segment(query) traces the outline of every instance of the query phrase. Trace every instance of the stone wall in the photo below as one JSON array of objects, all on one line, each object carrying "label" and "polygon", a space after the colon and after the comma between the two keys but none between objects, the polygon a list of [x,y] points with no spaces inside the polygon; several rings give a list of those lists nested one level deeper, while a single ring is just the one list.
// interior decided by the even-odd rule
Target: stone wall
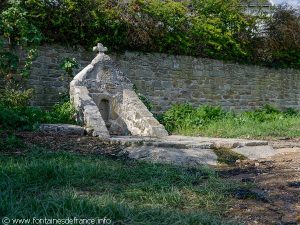
[{"label": "stone wall", "polygon": [[65,58],[76,58],[81,67],[74,71],[74,75],[90,63],[95,54],[91,52],[88,52],[81,48],[74,49],[70,48],[65,48],[61,46],[57,45],[45,45],[39,48],[38,57],[34,62],[32,66],[32,71],[27,83],[27,87],[33,88],[35,92],[34,97],[32,101],[32,105],[39,106],[44,108],[48,108],[60,101],[63,96],[68,93],[69,89],[69,82],[73,78],[69,79],[64,75],[64,71],[60,66]]},{"label": "stone wall", "polygon": [[[149,98],[154,106],[154,112],[162,112],[169,108],[172,104],[181,103],[190,103],[196,106],[204,104],[219,105],[227,109],[242,110],[246,110],[258,107],[268,103],[280,107],[291,107],[300,109],[300,71],[289,69],[279,70],[253,66],[242,65],[214,60],[184,56],[174,56],[162,54],[145,54],[133,52],[128,52],[112,56],[125,74],[126,73],[130,79],[137,87],[140,92]],[[95,53],[87,52],[82,49],[67,49],[63,47],[54,45],[50,46],[46,45],[40,48],[39,56],[33,65],[32,74],[28,82],[28,86],[34,88],[36,93],[35,97],[32,102],[33,105],[48,107],[59,101],[60,95],[68,90],[68,82],[62,79],[63,71],[59,66],[65,57],[76,58],[82,67],[78,71],[90,63],[91,60],[95,57]]]},{"label": "stone wall", "polygon": [[290,107],[300,109],[300,70],[284,69],[277,70],[256,66],[242,65],[215,60],[185,56],[173,56],[162,54],[144,54],[132,52],[127,53],[116,56],[116,60],[120,66],[121,70],[126,73],[141,93],[145,94],[150,99],[154,106],[155,112],[162,112],[169,108],[172,104],[181,103],[190,103],[196,106],[204,104],[215,105],[219,105],[227,109],[242,111],[260,107],[266,104],[270,104],[282,108],[286,108]]}]

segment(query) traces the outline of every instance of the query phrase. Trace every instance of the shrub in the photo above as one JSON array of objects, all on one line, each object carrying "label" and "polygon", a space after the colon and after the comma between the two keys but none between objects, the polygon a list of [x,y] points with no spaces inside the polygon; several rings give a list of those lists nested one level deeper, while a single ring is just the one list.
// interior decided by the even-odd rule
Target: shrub
[{"label": "shrub", "polygon": [[[80,45],[88,48],[100,41],[112,50],[117,51],[131,50],[163,52],[163,53],[182,54],[266,65],[271,66],[300,68],[299,31],[300,31],[299,10],[286,6],[280,6],[274,9],[274,13],[270,16],[251,16],[244,13],[239,0],[193,0],[187,1],[133,0],[127,3],[111,0],[62,0],[58,1],[48,0],[26,0],[22,1],[10,1],[10,4],[0,4],[4,9],[1,14],[0,27],[0,33],[13,42],[24,45],[40,43],[42,36],[44,41],[65,44],[73,46]],[[262,26],[266,29],[264,33],[258,31]],[[6,58],[10,55],[4,54],[0,58]]]},{"label": "shrub", "polygon": [[[97,1],[91,0],[67,0],[55,1],[47,0],[43,1],[37,0],[27,0],[21,2],[18,6],[26,12],[25,17],[35,27],[43,33],[46,41],[51,42],[56,42],[71,45],[76,45],[78,44],[89,47],[99,41],[108,46],[113,50],[134,50],[168,52],[168,53],[207,56],[217,58],[232,59],[243,56],[246,54],[238,40],[239,32],[246,29],[247,23],[243,16],[236,0],[229,1],[225,3],[220,1],[216,3],[210,0],[195,1],[191,3],[187,2],[166,1],[154,0],[134,0],[127,4],[108,0],[101,0]],[[11,10],[11,7],[6,10]]]},{"label": "shrub", "polygon": [[69,101],[54,105],[53,109],[49,112],[49,117],[47,118],[47,122],[50,123],[65,123],[74,124],[75,122],[75,109],[73,105],[70,101]]},{"label": "shrub", "polygon": [[0,129],[9,130],[34,130],[38,128],[39,124],[44,123],[60,123],[75,124],[74,115],[74,107],[68,102],[64,103],[55,105],[52,110],[47,111],[36,107],[31,107],[27,106],[23,107],[15,107],[11,108],[0,105]]},{"label": "shrub", "polygon": [[101,41],[107,44],[112,42],[109,40],[116,40],[116,38],[122,38],[118,33],[118,21],[115,21],[117,15],[117,11],[111,11],[115,2],[111,1],[99,0],[100,1],[91,0],[65,0],[57,1],[47,0],[43,1],[39,0],[27,0],[22,2],[22,7],[28,12],[27,17],[31,22],[33,24],[41,30],[48,42],[54,42],[66,44],[73,46],[76,45],[91,46],[97,41]]},{"label": "shrub", "polygon": [[291,66],[300,68],[300,13],[299,9],[292,8],[287,6],[279,6],[275,11],[273,17],[268,21],[267,26],[268,35],[267,42],[268,47],[272,53],[272,59],[271,63],[274,65],[283,65],[289,67]]},{"label": "shrub", "polygon": [[8,85],[5,90],[0,94],[0,105],[7,107],[13,108],[14,107],[24,107],[28,105],[29,101],[32,97],[33,95],[33,91],[32,89],[24,90],[18,90],[11,88]]},{"label": "shrub", "polygon": [[229,114],[224,111],[219,107],[215,106],[204,106],[196,108],[188,104],[183,104],[177,105],[172,106],[169,110],[164,113],[162,117],[162,121],[168,131],[171,132],[177,129],[187,128],[191,127],[192,128],[200,127],[205,125],[209,123],[210,121],[215,120],[221,119]]},{"label": "shrub", "polygon": [[25,130],[32,130],[38,128],[39,123],[67,123],[74,124],[75,122],[74,118],[75,110],[72,104],[68,101],[57,104],[50,110],[48,111],[35,107],[28,106],[28,102],[32,96],[32,90],[23,91],[11,89],[7,89],[2,93],[0,95],[0,129]]},{"label": "shrub", "polygon": [[7,6],[7,0],[2,0],[0,3],[0,12],[4,10]]},{"label": "shrub", "polygon": [[10,130],[10,129],[15,130],[30,130],[35,129],[37,128],[39,123],[46,122],[45,117],[45,113],[41,110],[37,108],[31,107],[17,107],[11,108],[0,105],[0,123],[1,129]]},{"label": "shrub", "polygon": [[267,65],[275,67],[289,67],[300,68],[300,13],[299,8],[293,8],[287,5],[280,5],[274,9],[272,16],[263,20],[264,28],[264,35],[252,35],[250,42],[252,46],[250,49],[251,53],[251,59],[254,63]]},{"label": "shrub", "polygon": [[187,104],[183,104],[181,105],[175,105],[173,106],[167,111],[163,114],[162,121],[166,129],[171,132],[177,128],[175,127],[179,127],[184,125],[185,123],[185,119],[191,115],[195,112],[195,110],[191,105]]},{"label": "shrub", "polygon": [[126,23],[128,27],[128,42],[131,48],[139,48],[148,51],[164,51],[168,48],[168,52],[186,54],[190,52],[189,39],[189,35],[188,33],[190,25],[189,26],[190,19],[186,5],[180,2],[153,0],[136,0],[131,2],[131,3],[127,9],[125,5],[121,10],[120,16]]},{"label": "shrub", "polygon": [[243,9],[240,5],[240,1],[236,0],[228,0],[224,1],[216,0],[192,0],[192,6],[196,12],[196,16],[193,18],[191,31],[193,35],[191,39],[193,49],[197,49],[197,52],[200,52],[202,56],[224,59],[238,59],[238,57],[245,58],[247,55],[246,48],[244,48],[244,44],[239,37],[242,32],[246,32],[250,25],[248,21],[243,13]]},{"label": "shrub", "polygon": [[79,68],[80,65],[79,64],[75,58],[72,58],[66,57],[60,65],[60,69],[61,68],[65,71],[65,75],[66,75],[68,79],[73,78],[74,74],[74,70]]},{"label": "shrub", "polygon": [[[15,82],[21,84],[24,78],[28,78],[30,72],[30,68],[32,63],[36,56],[36,48],[40,43],[42,39],[42,35],[35,25],[28,20],[27,16],[27,12],[21,5],[20,1],[9,1],[9,7],[2,11],[0,11],[0,34],[1,38],[0,43],[0,76],[4,76],[5,80],[11,83]],[[25,56],[21,59],[15,48],[18,47],[22,52]]]}]

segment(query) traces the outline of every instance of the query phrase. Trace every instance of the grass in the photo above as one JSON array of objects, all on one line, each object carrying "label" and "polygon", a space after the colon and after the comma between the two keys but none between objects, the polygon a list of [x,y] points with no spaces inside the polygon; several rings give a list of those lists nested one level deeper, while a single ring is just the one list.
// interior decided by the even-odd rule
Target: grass
[{"label": "grass", "polygon": [[300,137],[300,117],[292,117],[288,118],[283,118],[279,120],[261,122],[259,121],[242,121],[242,122],[237,119],[231,118],[226,118],[219,120],[210,122],[210,123],[204,126],[198,127],[183,127],[179,128],[172,132],[172,133],[176,134],[196,136],[220,137],[227,138],[271,138],[282,137],[293,138]]},{"label": "grass", "polygon": [[65,218],[69,217],[86,218],[110,218],[114,224],[162,224],[198,225],[205,224],[236,224],[222,218],[226,213],[233,201],[232,194],[235,190],[249,187],[245,184],[221,179],[215,171],[207,167],[191,168],[183,168],[170,165],[153,164],[122,159],[113,159],[105,156],[83,155],[62,151],[53,152],[38,148],[30,149],[26,148],[22,155],[17,155],[0,152],[0,217],[19,218]]},{"label": "grass", "polygon": [[204,106],[197,108],[185,104],[183,105],[174,105],[171,109],[164,113],[161,120],[170,133],[175,134],[195,136],[221,137],[226,138],[275,138],[279,137],[292,138],[300,137],[300,111],[289,109],[284,112],[267,105],[261,109],[257,110],[240,113],[227,112],[218,107],[208,106]]}]

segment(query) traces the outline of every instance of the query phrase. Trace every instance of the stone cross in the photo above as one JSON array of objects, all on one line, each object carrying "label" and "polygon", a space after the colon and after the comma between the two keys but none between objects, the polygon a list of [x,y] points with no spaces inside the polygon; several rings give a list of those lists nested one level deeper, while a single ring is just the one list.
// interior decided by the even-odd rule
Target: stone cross
[{"label": "stone cross", "polygon": [[99,53],[103,53],[107,51],[107,47],[105,47],[100,43],[98,43],[97,46],[93,47],[93,51],[98,51]]}]

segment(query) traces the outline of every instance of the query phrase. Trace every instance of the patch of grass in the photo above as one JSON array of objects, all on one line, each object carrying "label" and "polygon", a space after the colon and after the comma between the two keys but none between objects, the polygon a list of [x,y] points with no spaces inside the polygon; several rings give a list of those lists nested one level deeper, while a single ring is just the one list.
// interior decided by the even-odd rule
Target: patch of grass
[{"label": "patch of grass", "polygon": [[175,130],[174,133],[183,135],[202,136],[216,137],[233,138],[261,138],[284,137],[292,138],[296,137],[300,137],[300,117],[290,117],[288,118],[282,118],[278,120],[270,121],[266,122],[252,121],[250,120],[241,122],[236,119],[225,118],[220,120],[211,122],[205,126],[196,128],[190,128],[186,127]]},{"label": "patch of grass", "polygon": [[224,164],[222,163],[229,165],[234,165],[237,159],[238,160],[244,160],[248,158],[231,150],[226,148],[215,148],[214,151],[215,153],[218,157],[218,162]]},{"label": "patch of grass", "polygon": [[233,138],[258,138],[281,137],[287,137],[289,138],[300,137],[300,114],[298,111],[291,109],[284,111],[280,111],[272,107],[267,105],[263,109],[236,114],[222,110],[220,107],[204,106],[198,108],[194,108],[189,105],[180,105],[178,106],[174,106],[163,115],[162,121],[170,133],[183,135],[202,136]]},{"label": "patch of grass", "polygon": [[110,218],[116,224],[185,224],[189,225],[210,224],[235,224],[232,222],[222,219],[231,203],[230,193],[234,190],[241,188],[247,188],[247,184],[223,180],[211,169],[206,167],[192,168],[184,168],[168,165],[152,164],[121,159],[115,160],[102,156],[81,155],[67,152],[52,152],[41,149],[31,149],[21,156],[9,155],[0,155],[0,217],[21,218],[30,218],[34,216],[38,218],[65,218],[69,217],[86,218]]}]

